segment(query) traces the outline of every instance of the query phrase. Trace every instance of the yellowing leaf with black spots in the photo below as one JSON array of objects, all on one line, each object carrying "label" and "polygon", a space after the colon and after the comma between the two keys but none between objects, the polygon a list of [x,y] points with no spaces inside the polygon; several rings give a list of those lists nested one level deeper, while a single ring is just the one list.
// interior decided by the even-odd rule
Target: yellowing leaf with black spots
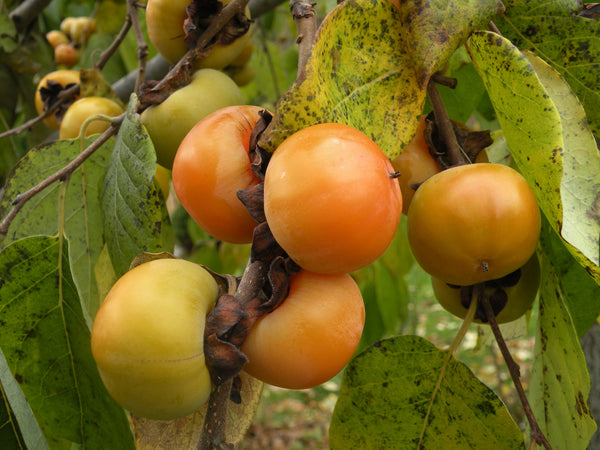
[{"label": "yellowing leaf with black spots", "polygon": [[[356,356],[347,367],[344,373],[338,401],[335,407],[330,427],[330,449],[467,449],[482,448],[500,450],[524,449],[523,435],[504,405],[494,392],[478,380],[468,367],[424,339],[416,336],[400,336],[380,341]],[[443,371],[438,390],[435,386]]]},{"label": "yellowing leaf with black spots", "polygon": [[285,138],[298,130],[317,123],[334,122],[346,124],[362,131],[375,141],[390,159],[395,158],[412,139],[426,96],[425,91],[430,75],[443,66],[450,56],[467,38],[473,30],[486,27],[490,19],[504,9],[499,0],[479,0],[433,1],[415,0],[402,2],[398,8],[386,0],[346,0],[331,11],[320,26],[313,50],[301,77],[279,101],[274,121],[261,138],[259,145],[269,151],[274,151]]}]

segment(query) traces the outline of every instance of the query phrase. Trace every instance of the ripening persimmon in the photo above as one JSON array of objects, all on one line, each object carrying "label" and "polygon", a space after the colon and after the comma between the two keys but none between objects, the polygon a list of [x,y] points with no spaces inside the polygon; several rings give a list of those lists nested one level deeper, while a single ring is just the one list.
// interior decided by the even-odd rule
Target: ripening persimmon
[{"label": "ripening persimmon", "polygon": [[427,144],[425,140],[424,133],[426,125],[425,120],[426,116],[422,115],[419,120],[415,136],[398,157],[391,162],[396,172],[399,172],[398,180],[402,194],[403,201],[402,212],[406,215],[417,186],[430,177],[441,171],[440,165],[431,155]]},{"label": "ripening persimmon", "polygon": [[318,274],[306,271],[291,276],[289,294],[282,304],[272,312],[259,319],[251,329],[241,348],[249,360],[243,369],[255,378],[272,385],[290,389],[303,389],[313,387],[330,379],[343,369],[358,347],[365,321],[365,307],[360,290],[349,274],[334,275]]},{"label": "ripening persimmon", "polygon": [[[59,129],[59,139],[70,139],[78,137],[82,126],[85,121],[92,116],[99,115],[103,115],[109,117],[115,117],[123,113],[123,108],[113,100],[103,97],[84,97],[76,101],[68,108],[63,117]],[[84,135],[88,136],[104,132],[110,126],[109,122],[102,120],[89,122]]]},{"label": "ripening persimmon", "polygon": [[188,261],[177,259],[158,259],[138,265],[118,279],[107,295],[94,320],[91,337],[91,349],[102,380],[111,396],[124,408],[137,415],[151,419],[168,420],[188,415],[201,407],[208,399],[212,386],[204,355],[204,332],[206,317],[216,301],[220,289],[213,277],[201,266]]},{"label": "ripening persimmon", "polygon": [[503,277],[523,266],[535,251],[540,234],[541,218],[534,192],[521,174],[506,165],[487,163],[477,163],[454,167],[443,171],[431,177],[417,189],[408,212],[407,229],[409,243],[416,259],[424,270],[434,277],[451,284],[465,286]]},{"label": "ripening persimmon", "polygon": [[[187,8],[192,2],[188,0],[148,0],[146,8],[146,22],[150,41],[161,55],[172,64],[176,63],[189,49],[186,44],[184,23],[189,17]],[[210,52],[207,56],[199,58],[194,61],[194,69],[207,68],[222,69],[236,59],[246,46],[250,39],[250,33],[247,31],[227,44],[216,43],[210,48]],[[246,8],[245,14],[248,22],[250,17],[249,8]],[[207,2],[205,6],[216,6],[217,2],[211,4]],[[223,5],[227,4],[231,0],[223,0]],[[198,19],[193,17],[192,22]],[[215,14],[219,11],[215,10]]]},{"label": "ripening persimmon", "polygon": [[176,153],[172,171],[172,181],[174,190],[181,204],[201,228],[218,239],[233,243],[248,243],[252,241],[253,231],[257,224],[237,196],[238,191],[258,184],[260,180],[253,174],[249,152],[250,137],[255,124],[259,121],[261,108],[249,105],[241,105],[221,109],[207,116],[195,125],[185,137]]},{"label": "ripening persimmon", "polygon": [[175,91],[161,103],[150,107],[143,111],[140,117],[141,122],[146,128],[154,146],[158,163],[171,171],[176,153],[184,137],[198,122],[209,114],[225,107],[243,104],[244,100],[242,92],[233,80],[223,72],[212,69],[202,69],[193,73],[189,84]]},{"label": "ripening persimmon", "polygon": [[[62,69],[46,74],[39,82],[36,89],[34,101],[37,113],[41,115],[51,107],[57,100],[58,94],[63,90],[80,83],[79,71]],[[60,120],[70,105],[80,97],[79,93],[71,99],[62,103],[53,113],[44,119],[44,123],[51,128],[58,130]]]},{"label": "ripening persimmon", "polygon": [[402,198],[399,186],[393,175],[394,170],[389,160],[375,142],[358,130],[346,125],[328,123],[311,126],[295,133],[282,142],[275,151],[267,167],[264,184],[264,205],[266,220],[276,241],[298,265],[307,270],[320,273],[348,273],[370,264],[384,252],[394,237],[402,213]]}]

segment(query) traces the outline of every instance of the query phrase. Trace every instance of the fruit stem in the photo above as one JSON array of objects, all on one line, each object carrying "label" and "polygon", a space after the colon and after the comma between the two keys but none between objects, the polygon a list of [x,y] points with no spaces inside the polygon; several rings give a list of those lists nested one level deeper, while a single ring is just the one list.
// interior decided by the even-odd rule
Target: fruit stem
[{"label": "fruit stem", "polygon": [[503,356],[523,407],[530,426],[530,431],[532,442],[536,442],[536,444],[541,445],[548,449],[552,448],[550,444],[540,428],[534,415],[529,402],[526,396],[520,380],[520,367],[512,357],[498,325],[488,296],[483,289],[479,296],[479,300],[493,333],[499,348]]},{"label": "fruit stem", "polygon": [[447,365],[450,359],[455,353],[458,347],[464,338],[469,327],[474,319],[477,308],[477,297],[474,297],[470,305],[466,315],[453,341],[448,349],[444,360],[435,386],[432,392],[431,398],[426,415],[423,421],[423,425],[419,439],[417,449],[421,448],[421,444],[427,427],[429,418],[434,401],[443,379]]},{"label": "fruit stem", "polygon": [[427,95],[432,106],[436,124],[446,147],[446,151],[452,167],[469,163],[458,143],[457,138],[443,102],[436,85],[436,77],[432,76],[427,85]]},{"label": "fruit stem", "polygon": [[77,83],[61,91],[58,95],[57,101],[52,104],[53,105],[41,114],[29,120],[17,127],[8,130],[0,134],[0,139],[11,136],[20,134],[31,129],[35,125],[41,122],[46,118],[52,115],[63,104],[73,99],[75,95],[79,94],[80,90],[80,85]]}]

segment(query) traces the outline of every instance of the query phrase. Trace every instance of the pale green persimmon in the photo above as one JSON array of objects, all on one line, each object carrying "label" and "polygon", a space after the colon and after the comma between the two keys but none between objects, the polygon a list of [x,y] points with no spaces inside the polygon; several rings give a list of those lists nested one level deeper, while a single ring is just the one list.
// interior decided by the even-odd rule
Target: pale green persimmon
[{"label": "pale green persimmon", "polygon": [[[189,50],[185,42],[184,22],[188,16],[186,9],[192,0],[148,0],[146,10],[146,22],[150,41],[161,55],[171,64],[175,64]],[[194,69],[207,68],[222,69],[236,59],[245,48],[250,39],[250,33],[246,32],[228,45],[213,44],[208,55],[194,61]],[[246,17],[250,17],[249,9],[246,7]],[[223,4],[227,4],[230,0],[224,0]]]},{"label": "pale green persimmon", "polygon": [[[528,262],[515,273],[510,275],[505,279],[491,280],[484,283],[484,288],[490,299],[492,307],[495,311],[495,318],[498,323],[505,323],[513,321],[525,314],[531,307],[536,297],[540,283],[540,269],[538,257],[535,253]],[[442,307],[459,318],[465,317],[474,293],[472,286],[465,287],[450,285],[432,276],[432,285],[435,296]],[[487,323],[487,321],[476,315],[474,321],[478,323]],[[464,303],[462,296],[467,293]],[[469,289],[463,294],[463,289]]]},{"label": "pale green persimmon", "polygon": [[160,259],[141,264],[123,275],[110,290],[95,318],[92,330],[91,347],[101,377],[108,391],[117,402],[132,413],[150,419],[169,420],[190,414],[201,407],[209,397],[212,388],[209,373],[205,363],[203,344],[206,316],[216,301],[219,291],[217,283],[205,269],[194,263],[177,259]]},{"label": "pale green persimmon", "polygon": [[[78,137],[82,126],[89,117],[96,115],[102,115],[110,117],[115,117],[124,112],[121,106],[112,100],[102,97],[84,97],[74,102],[66,111],[59,127],[59,139],[72,139]],[[85,134],[87,136],[104,132],[111,124],[105,120],[100,119],[90,122],[87,126]]]},{"label": "pale green persimmon", "polygon": [[141,115],[141,122],[146,128],[154,145],[158,163],[170,170],[178,148],[186,134],[202,119],[213,112],[225,107],[243,104],[245,100],[240,89],[232,79],[222,72],[211,69],[203,69],[194,73],[190,84],[176,91],[160,104],[147,108]]}]

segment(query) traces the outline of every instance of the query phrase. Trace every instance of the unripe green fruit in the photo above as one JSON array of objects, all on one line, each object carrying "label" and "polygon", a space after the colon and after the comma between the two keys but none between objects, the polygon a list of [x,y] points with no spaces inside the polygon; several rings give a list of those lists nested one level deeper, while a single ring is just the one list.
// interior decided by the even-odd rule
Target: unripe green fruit
[{"label": "unripe green fruit", "polygon": [[211,275],[199,265],[180,259],[158,259],[139,265],[122,276],[111,289],[94,320],[91,341],[92,352],[102,379],[108,391],[117,402],[134,414],[151,419],[168,420],[188,415],[201,407],[208,399],[212,386],[204,355],[204,332],[206,316],[213,306],[219,293],[218,285]]},{"label": "unripe green fruit", "polygon": [[[485,289],[490,299],[491,306],[495,313],[497,323],[506,323],[516,320],[528,311],[535,300],[540,283],[540,269],[538,255],[534,253],[528,262],[517,271],[521,273],[514,273],[499,280],[492,280],[485,282]],[[436,297],[442,307],[459,318],[465,318],[473,293],[472,286],[464,287],[450,285],[432,276],[432,286]],[[474,321],[478,323],[487,323],[482,313],[476,314]]]},{"label": "unripe green fruit", "polygon": [[222,72],[212,69],[201,69],[193,74],[191,83],[175,92],[160,104],[147,108],[141,115],[141,122],[146,128],[155,147],[158,163],[164,167],[170,170],[177,150],[181,142],[188,132],[202,119],[211,113],[225,107],[244,104],[244,98],[240,89],[233,80]]}]

